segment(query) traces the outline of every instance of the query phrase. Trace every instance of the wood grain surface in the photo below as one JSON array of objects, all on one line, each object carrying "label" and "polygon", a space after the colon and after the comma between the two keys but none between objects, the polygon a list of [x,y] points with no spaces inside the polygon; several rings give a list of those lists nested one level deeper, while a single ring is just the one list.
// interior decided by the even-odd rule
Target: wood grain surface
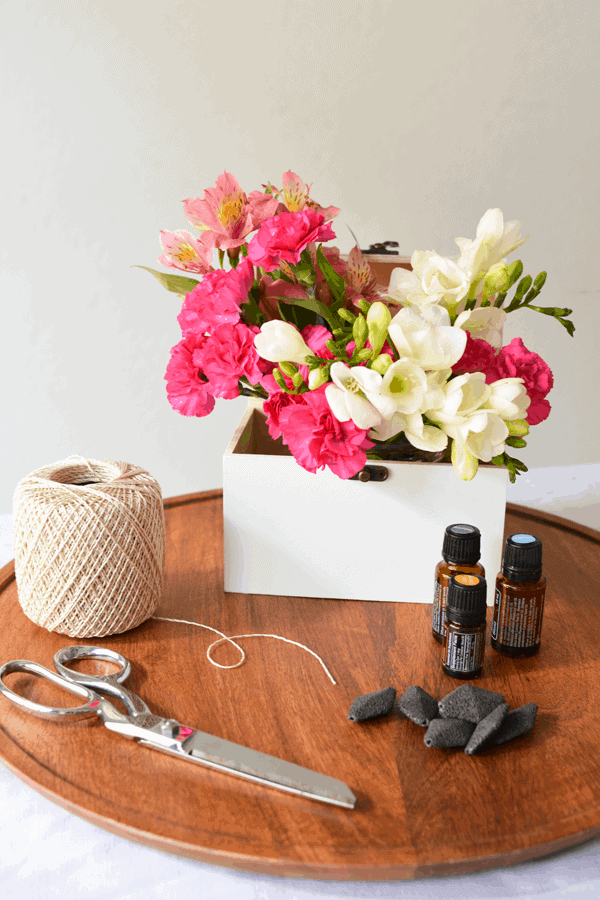
[{"label": "wood grain surface", "polygon": [[[439,699],[459,684],[441,671],[438,644],[431,638],[429,605],[235,595],[222,592],[222,495],[217,491],[166,500],[167,544],[165,594],[158,614],[206,623],[230,634],[268,631],[306,644],[323,657],[339,684],[333,687],[316,660],[301,649],[269,639],[246,640],[247,661],[229,672],[212,667],[204,654],[214,635],[192,626],[152,620],[127,633],[98,641],[130,658],[133,672],[127,684],[157,713],[346,781],[358,798],[355,811],[336,808],[260,786],[143,748],[105,729],[99,719],[57,724],[26,715],[0,697],[0,758],[22,779],[56,803],[115,833],[161,849],[215,864],[270,874],[346,880],[392,880],[472,871],[533,858],[580,842],[600,832],[600,774],[598,698],[600,690],[599,532],[517,506],[508,508],[507,533],[529,529],[543,540],[548,587],[541,653],[531,659],[515,660],[497,655],[488,645],[481,686],[503,693],[512,708],[534,700],[539,706],[537,725],[530,735],[477,756],[425,748],[423,730],[398,714],[362,725],[348,721],[347,712],[355,696],[392,685],[400,693],[418,683]],[[11,563],[0,572],[0,661],[28,658],[51,667],[55,651],[77,641],[40,629],[22,614]],[[16,673],[10,686],[41,702],[72,704],[72,694],[60,701],[42,681]],[[236,651],[224,645],[215,652],[219,662],[235,661]]]}]

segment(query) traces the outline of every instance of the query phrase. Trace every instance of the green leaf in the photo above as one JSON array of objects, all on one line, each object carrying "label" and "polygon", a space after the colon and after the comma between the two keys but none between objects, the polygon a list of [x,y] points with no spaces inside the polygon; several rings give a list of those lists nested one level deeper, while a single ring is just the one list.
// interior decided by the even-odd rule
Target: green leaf
[{"label": "green leaf", "polygon": [[193,290],[199,281],[188,277],[157,271],[145,266],[131,266],[143,269],[151,273],[161,284],[165,288],[169,291],[177,294],[183,296]]},{"label": "green leaf", "polygon": [[247,302],[240,305],[240,309],[245,319],[251,323],[260,327],[266,320],[266,316],[260,308],[258,301],[259,293],[258,288],[255,286],[250,290]]},{"label": "green leaf", "polygon": [[492,464],[499,466],[505,466],[508,471],[511,483],[515,483],[517,476],[522,472],[528,471],[527,466],[519,460],[511,457],[506,453],[502,454],[492,458]]},{"label": "green leaf", "polygon": [[522,448],[527,446],[527,442],[523,438],[516,436],[510,436],[506,439],[505,443],[509,446],[517,448]]},{"label": "green leaf", "polygon": [[556,320],[559,322],[565,327],[568,332],[570,336],[573,336],[575,330],[575,326],[573,322],[569,320],[564,319],[557,315]]},{"label": "green leaf", "polygon": [[554,317],[570,315],[574,310],[567,308],[545,307],[533,306],[529,306],[529,308],[537,312],[548,315],[554,316]]},{"label": "green leaf", "polygon": [[283,374],[291,378],[299,371],[296,365],[287,361],[281,361],[278,365]]},{"label": "green leaf", "polygon": [[293,307],[298,306],[307,309],[320,316],[327,321],[332,331],[339,325],[333,316],[330,308],[315,298],[308,297],[303,299],[291,298],[277,298],[286,301],[284,302]]},{"label": "green leaf", "polygon": [[282,321],[290,323],[295,325],[294,311],[291,307],[288,309],[285,307],[290,305],[286,303],[279,298],[277,298],[278,300],[277,304],[280,317]]},{"label": "green leaf", "polygon": [[552,316],[563,325],[570,335],[573,336],[575,329],[574,323],[562,317],[572,314],[572,309],[566,308],[556,308],[532,306],[526,305],[528,306],[524,307],[543,314]]},{"label": "green leaf", "polygon": [[336,272],[326,258],[323,252],[322,245],[318,245],[317,250],[317,264],[331,290],[333,298],[332,310],[334,311],[341,307],[344,302],[346,285],[343,277]]},{"label": "green leaf", "polygon": [[516,283],[521,276],[523,271],[523,264],[521,260],[517,260],[508,266],[509,284],[507,290],[515,283]]},{"label": "green leaf", "polygon": [[310,255],[307,250],[304,250],[301,255],[299,262],[293,266],[293,271],[297,281],[307,284],[313,285],[316,281],[316,276]]}]

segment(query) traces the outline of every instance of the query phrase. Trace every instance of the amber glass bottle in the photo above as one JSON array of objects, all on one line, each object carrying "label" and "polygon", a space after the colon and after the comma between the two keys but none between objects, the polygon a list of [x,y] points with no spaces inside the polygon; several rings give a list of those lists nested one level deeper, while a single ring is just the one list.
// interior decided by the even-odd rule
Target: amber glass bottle
[{"label": "amber glass bottle", "polygon": [[481,674],[485,649],[487,584],[484,577],[468,574],[458,574],[451,577],[449,585],[445,616],[442,650],[442,667],[444,672],[454,678],[465,679],[475,678]]},{"label": "amber glass bottle", "polygon": [[502,570],[497,576],[493,619],[491,633],[491,646],[499,653],[513,657],[532,657],[540,648],[546,584],[546,579],[542,572],[542,544],[540,539],[530,534],[519,533],[510,536],[506,539]]},{"label": "amber glass bottle", "polygon": [[466,524],[455,524],[447,527],[444,536],[442,552],[443,559],[436,565],[435,574],[432,626],[432,635],[440,644],[443,639],[444,618],[449,584],[452,575],[462,573],[478,575],[485,578],[485,569],[478,561],[480,557],[480,543],[481,537],[479,529],[474,526]]}]

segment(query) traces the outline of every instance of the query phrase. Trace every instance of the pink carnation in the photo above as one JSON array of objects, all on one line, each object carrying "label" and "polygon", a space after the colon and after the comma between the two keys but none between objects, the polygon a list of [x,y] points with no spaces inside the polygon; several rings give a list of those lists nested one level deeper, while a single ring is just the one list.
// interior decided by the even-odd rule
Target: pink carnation
[{"label": "pink carnation", "polygon": [[310,243],[327,241],[335,237],[330,225],[326,223],[324,215],[308,209],[298,212],[282,212],[266,220],[261,226],[249,245],[248,258],[251,262],[267,271],[272,271],[278,267],[282,261],[294,264],[298,262],[302,252]]},{"label": "pink carnation", "polygon": [[[325,359],[333,360],[335,357],[328,349],[326,345],[327,340],[332,339],[332,334],[325,327],[318,325],[308,325],[302,331],[302,335],[305,342],[313,352],[315,356]],[[300,366],[299,370],[304,381],[308,383],[309,371],[309,366]]]},{"label": "pink carnation", "polygon": [[279,411],[279,423],[284,443],[286,443],[299,464],[312,473],[327,466],[340,478],[348,479],[362,469],[366,463],[366,450],[375,445],[367,437],[367,431],[357,428],[353,421],[339,422],[334,416],[325,395],[324,386],[318,390],[302,394],[302,403],[287,405]]},{"label": "pink carnation", "polygon": [[240,320],[240,305],[248,301],[248,294],[254,279],[253,265],[245,258],[235,269],[226,270],[218,269],[207,274],[191,292],[187,294],[178,318],[183,335],[196,334],[204,334],[223,324],[234,324]]},{"label": "pink carnation", "polygon": [[202,417],[208,415],[214,407],[215,401],[208,384],[202,377],[200,370],[200,359],[205,338],[190,336],[171,349],[171,357],[166,370],[165,379],[167,383],[167,396],[172,407],[182,415]]},{"label": "pink carnation", "polygon": [[527,350],[521,338],[514,338],[508,345],[502,348],[496,358],[496,379],[515,377],[523,378],[526,390],[531,402],[527,412],[527,420],[530,425],[538,424],[546,419],[550,412],[551,406],[545,398],[553,386],[553,374],[546,362],[537,353]]},{"label": "pink carnation", "polygon": [[[267,415],[267,424],[270,436],[275,440],[279,438],[282,434],[279,422],[281,412],[288,406],[302,404],[304,395],[290,394],[278,389],[272,391],[263,405],[263,410]],[[266,387],[264,378],[262,384]]]},{"label": "pink carnation", "polygon": [[453,372],[463,374],[468,373],[483,372],[486,376],[486,382],[489,384],[497,380],[501,377],[497,373],[497,360],[494,348],[485,340],[473,338],[467,330],[467,341],[463,355],[460,359],[453,367]]},{"label": "pink carnation", "polygon": [[216,396],[232,399],[240,394],[238,380],[244,376],[251,386],[257,384],[263,375],[259,362],[259,357],[254,345],[254,336],[259,330],[256,326],[249,327],[241,323],[220,325],[215,328],[211,336],[207,338],[202,347],[201,353],[202,369],[208,379],[210,391]]},{"label": "pink carnation", "polygon": [[327,359],[335,359],[334,355],[330,352],[326,346],[326,341],[332,339],[332,334],[324,326],[316,325],[308,325],[302,331],[303,339],[316,356]]}]

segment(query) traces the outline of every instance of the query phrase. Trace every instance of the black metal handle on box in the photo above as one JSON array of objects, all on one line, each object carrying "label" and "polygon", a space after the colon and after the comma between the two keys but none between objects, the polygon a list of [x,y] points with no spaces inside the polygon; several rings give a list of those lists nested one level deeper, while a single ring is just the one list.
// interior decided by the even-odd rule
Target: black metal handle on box
[{"label": "black metal handle on box", "polygon": [[350,480],[357,480],[363,482],[367,482],[371,481],[376,482],[384,482],[388,477],[389,473],[387,468],[383,466],[369,466],[364,467],[363,469],[349,479]]}]

